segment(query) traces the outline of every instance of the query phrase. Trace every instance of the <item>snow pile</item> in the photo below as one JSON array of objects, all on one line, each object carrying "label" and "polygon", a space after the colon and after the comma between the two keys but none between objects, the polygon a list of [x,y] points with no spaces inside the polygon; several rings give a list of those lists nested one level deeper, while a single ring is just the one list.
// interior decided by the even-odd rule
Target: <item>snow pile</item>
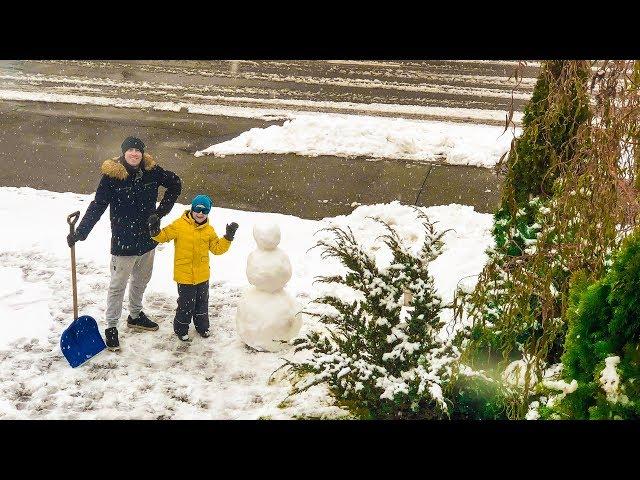
[{"label": "snow pile", "polygon": [[495,165],[502,155],[509,150],[512,137],[511,131],[503,133],[503,127],[414,120],[381,117],[317,114],[313,115],[298,115],[281,126],[275,125],[263,129],[255,127],[233,139],[196,152],[196,156],[211,154],[218,156],[241,154],[273,153],[277,154],[292,153],[309,156],[330,155],[345,157],[368,156],[374,158],[390,158],[423,161],[444,161],[451,164],[470,165],[489,167]]},{"label": "snow pile", "polygon": [[[272,375],[291,351],[258,353],[246,347],[237,335],[234,318],[241,293],[248,284],[243,266],[256,244],[252,235],[253,225],[270,221],[279,224],[283,235],[279,246],[290,257],[293,273],[286,290],[305,308],[318,292],[319,284],[313,284],[315,276],[339,273],[338,262],[320,259],[320,249],[310,249],[325,232],[313,233],[331,225],[348,226],[382,263],[386,254],[376,238],[385,230],[369,216],[395,224],[405,241],[419,248],[421,231],[413,208],[396,203],[362,206],[349,215],[313,221],[286,215],[213,208],[209,219],[219,233],[227,222],[237,221],[240,226],[228,254],[212,257],[209,305],[212,336],[205,340],[197,336],[190,345],[184,345],[173,334],[172,324],[178,291],[173,280],[173,243],[157,246],[153,274],[144,298],[144,312],[161,325],[157,332],[131,332],[122,317],[119,327],[122,353],[104,351],[80,367],[71,370],[59,348],[60,335],[73,319],[69,249],[65,241],[68,230],[66,216],[79,209],[83,215],[93,196],[3,186],[0,190],[0,220],[4,235],[0,250],[0,363],[0,418],[108,419],[203,418],[290,418],[302,415],[334,417],[345,413],[332,404],[323,386],[314,387],[303,395],[284,401],[290,386],[279,374]],[[451,205],[423,209],[440,229],[456,228],[444,235],[443,254],[431,265],[437,290],[448,302],[460,277],[477,275],[485,262],[485,250],[491,241],[491,215],[475,213],[471,206]],[[79,314],[94,316],[103,332],[107,290],[109,283],[110,219],[106,211],[86,241],[76,244]],[[39,211],[46,204],[47,214],[39,218],[38,234],[15,211]],[[163,226],[179,217],[187,206],[176,204],[168,217],[162,220]],[[314,325],[314,317],[305,315],[301,335]],[[123,316],[128,314],[125,300]]]},{"label": "snow pile", "polygon": [[[472,206],[453,204],[443,206],[435,206],[423,209],[439,231],[447,230],[443,237],[444,244],[441,255],[430,264],[430,271],[434,277],[436,289],[445,303],[453,300],[453,296],[460,280],[465,279],[470,289],[474,286],[479,273],[487,261],[485,250],[493,245],[493,238],[490,233],[493,223],[492,215],[475,212]],[[357,208],[349,215],[339,216],[325,220],[328,226],[338,226],[342,228],[351,228],[360,245],[367,251],[373,255],[379,265],[388,266],[392,258],[390,252],[379,237],[387,231],[377,220],[382,221],[394,227],[396,231],[405,244],[412,246],[413,253],[417,254],[424,240],[424,230],[417,217],[414,209],[397,201],[386,204],[365,205]],[[320,233],[317,238],[323,238]]]}]

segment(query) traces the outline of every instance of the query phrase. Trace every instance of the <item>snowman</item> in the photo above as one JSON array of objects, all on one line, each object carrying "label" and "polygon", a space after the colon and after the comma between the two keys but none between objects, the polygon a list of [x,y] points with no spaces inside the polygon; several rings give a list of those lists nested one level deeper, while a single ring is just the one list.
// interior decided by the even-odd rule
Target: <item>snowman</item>
[{"label": "snowman", "polygon": [[246,272],[249,282],[252,286],[247,289],[239,301],[236,316],[237,333],[246,344],[257,350],[274,352],[282,349],[286,343],[297,335],[302,325],[297,302],[283,289],[292,276],[291,264],[288,255],[278,247],[280,240],[280,228],[276,223],[255,224],[253,231],[253,235],[258,247],[248,256]]}]

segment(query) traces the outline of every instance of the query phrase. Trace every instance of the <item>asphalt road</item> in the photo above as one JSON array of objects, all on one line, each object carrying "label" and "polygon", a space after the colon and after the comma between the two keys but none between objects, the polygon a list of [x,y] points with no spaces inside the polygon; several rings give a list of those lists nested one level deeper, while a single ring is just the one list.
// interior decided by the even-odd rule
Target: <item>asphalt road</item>
[{"label": "asphalt road", "polygon": [[241,118],[52,103],[0,101],[1,128],[0,133],[0,186],[24,186],[61,192],[94,193],[100,177],[99,166],[107,158],[119,155],[122,139],[131,134],[141,137],[162,166],[176,172],[183,180],[183,191],[179,201],[187,204],[196,193],[209,193],[217,206],[244,210],[276,212],[314,219],[350,213],[354,203],[369,204],[397,200],[409,204],[428,205],[459,203],[474,205],[478,211],[492,212],[498,201],[500,180],[490,170],[473,167],[423,164],[392,160],[349,159],[329,156],[307,157],[296,155],[237,155],[218,158],[210,156],[194,157],[193,152],[234,137],[250,128],[266,126],[280,122]]},{"label": "asphalt road", "polygon": [[[440,109],[502,112],[508,109],[515,83],[512,77],[517,62],[501,61],[336,61],[325,60],[305,61],[290,60],[274,61],[89,61],[31,61],[0,61],[0,89],[17,91],[42,92],[167,102],[274,108],[284,105],[288,108],[303,111],[350,113],[396,116],[399,108],[404,118],[461,120]],[[531,94],[540,67],[535,61],[524,68],[522,82],[514,93],[514,108],[520,112]],[[486,123],[502,124],[505,115],[501,114]],[[387,111],[390,105],[395,111]]]}]

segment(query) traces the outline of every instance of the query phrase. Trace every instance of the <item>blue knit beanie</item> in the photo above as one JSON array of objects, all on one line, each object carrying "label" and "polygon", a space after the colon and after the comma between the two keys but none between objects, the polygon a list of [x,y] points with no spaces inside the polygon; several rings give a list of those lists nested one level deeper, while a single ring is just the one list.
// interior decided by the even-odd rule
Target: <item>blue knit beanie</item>
[{"label": "blue knit beanie", "polygon": [[200,206],[206,208],[209,212],[212,206],[212,200],[206,195],[197,195],[192,201],[191,205],[192,209],[196,207],[196,206]]}]

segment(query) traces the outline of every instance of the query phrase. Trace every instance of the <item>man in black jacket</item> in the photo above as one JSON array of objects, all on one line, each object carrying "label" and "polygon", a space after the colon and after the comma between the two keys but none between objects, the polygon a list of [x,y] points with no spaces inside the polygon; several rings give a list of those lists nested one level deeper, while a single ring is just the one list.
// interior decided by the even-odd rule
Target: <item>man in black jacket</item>
[{"label": "man in black jacket", "polygon": [[[151,277],[156,242],[150,238],[147,223],[149,216],[154,214],[161,218],[170,212],[181,191],[181,180],[177,175],[160,167],[149,154],[144,152],[145,145],[139,138],[127,137],[122,144],[122,156],[107,160],[103,163],[101,170],[103,175],[92,201],[74,234],[67,237],[69,246],[80,240],[85,240],[106,209],[110,204],[111,238],[111,278],[108,295],[106,317],[108,327],[105,332],[107,348],[114,351],[119,350],[117,325],[122,312],[122,305],[126,286],[129,282],[129,315],[127,321],[128,326],[137,330],[157,330],[159,326],[142,312],[142,296]],[[167,189],[157,209],[156,204],[159,185]]]}]

